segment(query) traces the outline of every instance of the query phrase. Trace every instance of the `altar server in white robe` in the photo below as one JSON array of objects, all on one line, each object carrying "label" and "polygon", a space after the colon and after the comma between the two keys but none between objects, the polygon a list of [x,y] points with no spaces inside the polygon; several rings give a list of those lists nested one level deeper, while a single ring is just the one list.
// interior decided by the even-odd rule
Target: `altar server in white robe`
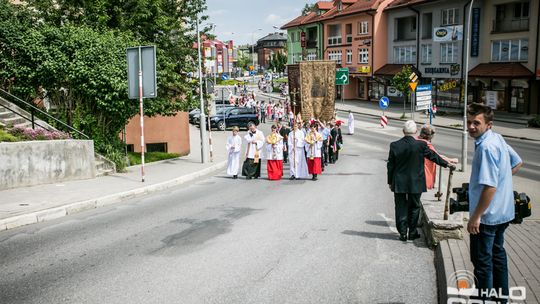
[{"label": "altar server in white robe", "polygon": [[241,149],[242,143],[242,139],[239,134],[239,128],[235,126],[232,130],[232,135],[228,137],[226,145],[226,149],[228,154],[228,159],[227,174],[232,176],[236,180],[238,176]]},{"label": "altar server in white robe", "polygon": [[348,123],[348,131],[349,135],[353,135],[354,133],[354,125],[355,121],[354,120],[354,116],[352,112],[350,111],[349,110]]},{"label": "altar server in white robe", "polygon": [[271,134],[266,137],[266,152],[267,166],[268,180],[281,180],[283,173],[283,146],[284,148],[283,140],[284,138],[278,133],[276,125],[272,125],[271,130]]},{"label": "altar server in white robe", "polygon": [[254,123],[249,123],[248,126],[249,132],[243,137],[247,144],[246,153],[246,158],[243,165],[242,172],[243,176],[246,176],[246,179],[251,179],[260,177],[261,169],[261,164],[260,160],[262,156],[262,150],[265,142],[265,138],[263,132],[257,129]]},{"label": "altar server in white robe", "polygon": [[305,147],[305,138],[306,134],[299,128],[296,122],[293,126],[293,130],[289,133],[288,138],[288,148],[290,168],[290,179],[293,180],[297,178],[306,178],[310,175],[308,173],[304,147]]}]

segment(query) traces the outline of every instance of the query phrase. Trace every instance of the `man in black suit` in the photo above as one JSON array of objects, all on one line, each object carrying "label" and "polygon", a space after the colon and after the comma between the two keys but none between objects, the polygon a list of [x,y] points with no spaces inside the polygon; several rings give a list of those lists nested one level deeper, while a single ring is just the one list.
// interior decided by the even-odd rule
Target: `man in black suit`
[{"label": "man in black suit", "polygon": [[290,134],[291,130],[278,121],[277,124],[278,132],[283,138],[283,142],[285,143],[283,147],[283,163],[287,163],[288,159],[287,143],[289,132]]},{"label": "man in black suit", "polygon": [[396,220],[397,229],[400,235],[400,240],[407,241],[407,227],[408,229],[408,240],[414,240],[420,236],[416,229],[419,218],[421,205],[420,198],[422,193],[427,191],[426,187],[424,163],[424,157],[444,167],[450,167],[452,171],[456,166],[442,159],[437,153],[429,149],[426,142],[417,140],[414,136],[418,130],[415,122],[411,120],[404,123],[403,129],[404,137],[397,141],[391,143],[390,148],[387,166],[388,183],[392,192],[394,192]]}]

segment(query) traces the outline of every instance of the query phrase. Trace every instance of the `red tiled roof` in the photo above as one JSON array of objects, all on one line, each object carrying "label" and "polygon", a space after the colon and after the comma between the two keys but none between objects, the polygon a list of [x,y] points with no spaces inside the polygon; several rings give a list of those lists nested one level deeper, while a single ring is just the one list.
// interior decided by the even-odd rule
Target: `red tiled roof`
[{"label": "red tiled roof", "polygon": [[345,4],[352,4],[358,1],[359,0],[342,0],[342,3]]},{"label": "red tiled roof", "polygon": [[344,9],[338,14],[335,16],[339,16],[353,14],[365,11],[372,10],[377,8],[381,1],[382,0],[361,0]]},{"label": "red tiled roof", "polygon": [[302,24],[302,21],[308,16],[302,15],[301,15],[290,21],[281,27],[281,29],[284,29],[300,25]]},{"label": "red tiled roof", "polygon": [[330,10],[333,6],[333,2],[331,1],[318,1],[316,4],[318,9],[321,10]]},{"label": "red tiled roof", "polygon": [[512,78],[529,78],[534,76],[534,74],[524,66],[519,63],[484,63],[478,65],[469,72],[469,76],[478,77],[489,77]]},{"label": "red tiled roof", "polygon": [[405,64],[387,64],[382,67],[379,70],[375,71],[374,75],[389,76],[393,76],[401,71],[404,65]]},{"label": "red tiled roof", "polygon": [[385,10],[397,8],[402,7],[410,6],[414,4],[419,4],[432,1],[434,0],[395,0],[393,2],[389,3]]}]

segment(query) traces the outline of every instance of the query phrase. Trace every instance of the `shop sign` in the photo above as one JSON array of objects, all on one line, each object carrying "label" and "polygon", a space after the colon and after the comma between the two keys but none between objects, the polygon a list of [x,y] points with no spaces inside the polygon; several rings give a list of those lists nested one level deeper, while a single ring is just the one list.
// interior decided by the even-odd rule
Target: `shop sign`
[{"label": "shop sign", "polygon": [[480,8],[473,8],[472,13],[472,22],[471,31],[472,29],[471,38],[471,57],[478,57],[479,55],[479,46],[480,24]]},{"label": "shop sign", "polygon": [[447,67],[426,67],[425,69],[425,73],[428,74],[448,74],[450,73],[450,69]]},{"label": "shop sign", "polygon": [[461,25],[454,25],[456,26],[436,27],[433,30],[433,41],[438,42],[444,42],[462,40],[463,38],[463,26]]},{"label": "shop sign", "polygon": [[485,96],[486,94],[486,105],[492,108],[493,109],[497,109],[497,92],[495,91],[486,91]]},{"label": "shop sign", "polygon": [[460,71],[460,64],[452,64],[450,67],[450,75],[458,75]]},{"label": "shop sign", "polygon": [[458,81],[456,80],[452,80],[438,86],[438,91],[442,92],[450,90],[455,88],[458,87]]},{"label": "shop sign", "polygon": [[370,73],[370,66],[360,66],[357,68],[357,72],[362,73]]}]

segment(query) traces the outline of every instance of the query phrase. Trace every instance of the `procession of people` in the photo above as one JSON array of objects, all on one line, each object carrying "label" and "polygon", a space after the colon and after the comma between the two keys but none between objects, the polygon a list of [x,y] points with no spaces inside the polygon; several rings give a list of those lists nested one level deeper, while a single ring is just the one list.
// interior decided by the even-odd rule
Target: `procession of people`
[{"label": "procession of people", "polygon": [[240,152],[244,143],[246,145],[241,174],[247,179],[256,179],[261,177],[261,161],[266,160],[268,180],[281,180],[284,174],[284,164],[289,163],[289,180],[312,178],[315,182],[329,163],[335,163],[343,143],[340,127],[341,121],[324,122],[312,118],[306,122],[293,120],[291,128],[289,128],[279,121],[271,126],[271,133],[267,136],[252,123],[248,124],[248,132],[242,139],[239,134],[239,129],[235,126],[232,131],[232,135],[228,137],[226,147],[228,155],[228,161],[227,174],[234,179],[238,178],[240,167]]}]

